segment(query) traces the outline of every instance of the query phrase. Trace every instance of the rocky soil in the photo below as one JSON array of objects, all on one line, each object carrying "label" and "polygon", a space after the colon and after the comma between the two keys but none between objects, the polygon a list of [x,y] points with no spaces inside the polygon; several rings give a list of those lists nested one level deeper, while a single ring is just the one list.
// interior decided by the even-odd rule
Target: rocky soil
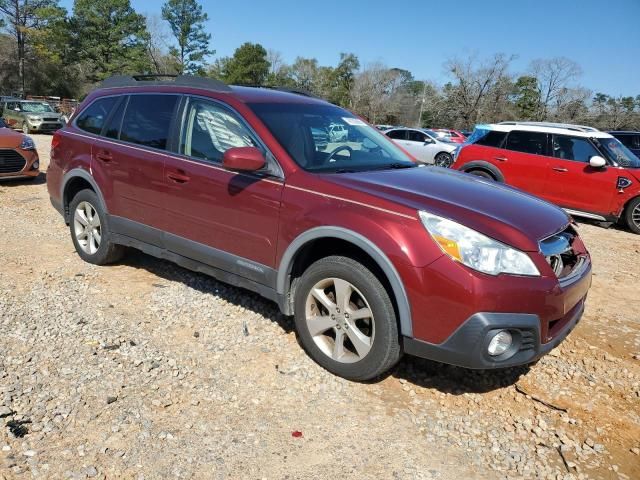
[{"label": "rocky soil", "polygon": [[[371,384],[352,383],[330,375],[313,363],[298,346],[291,320],[278,314],[276,306],[257,296],[133,251],[118,266],[96,267],[82,262],[74,251],[66,226],[50,205],[43,176],[35,182],[7,182],[0,184],[0,479],[116,478],[309,479],[323,478],[396,479],[524,478],[529,479],[640,479],[640,307],[637,294],[640,281],[640,237],[619,229],[583,224],[579,228],[593,256],[595,277],[584,319],[566,342],[534,366],[498,372],[476,372],[406,357],[388,377]],[[44,166],[48,163],[49,136],[36,136]]]}]

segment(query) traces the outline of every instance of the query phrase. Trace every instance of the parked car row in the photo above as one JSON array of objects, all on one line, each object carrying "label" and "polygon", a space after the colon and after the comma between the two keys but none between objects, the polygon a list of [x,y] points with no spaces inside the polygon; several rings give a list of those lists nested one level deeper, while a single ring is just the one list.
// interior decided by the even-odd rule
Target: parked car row
[{"label": "parked car row", "polygon": [[562,342],[580,320],[591,281],[591,259],[569,216],[562,209],[508,186],[446,168],[420,168],[401,142],[416,142],[416,156],[437,145],[422,161],[437,163],[438,154],[450,155],[456,145],[429,131],[400,128],[381,133],[350,112],[313,97],[270,89],[228,86],[215,80],[181,76],[172,81],[149,81],[142,77],[116,77],[88,96],[69,123],[53,136],[47,184],[51,201],[68,226],[72,243],[82,260],[101,265],[118,260],[129,246],[257,292],[276,303],[284,314],[293,315],[301,344],[316,362],[333,373],[354,380],[372,379],[392,368],[403,352],[469,368],[501,368],[533,362]]},{"label": "parked car row", "polygon": [[6,124],[11,128],[21,130],[24,134],[28,134],[32,132],[45,133],[52,133],[64,126],[62,115],[54,110],[47,102],[6,98],[0,105],[0,113]]},{"label": "parked car row", "polygon": [[33,139],[21,133],[16,132],[9,128],[2,118],[0,118],[0,179],[12,179],[16,178],[35,179],[39,174],[39,159]]}]

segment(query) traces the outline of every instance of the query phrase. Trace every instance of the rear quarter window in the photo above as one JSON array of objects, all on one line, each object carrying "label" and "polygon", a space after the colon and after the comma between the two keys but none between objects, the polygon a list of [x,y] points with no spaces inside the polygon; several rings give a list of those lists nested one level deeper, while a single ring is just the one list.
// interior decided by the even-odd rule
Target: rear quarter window
[{"label": "rear quarter window", "polygon": [[119,98],[117,97],[107,97],[96,100],[79,115],[76,121],[76,126],[82,130],[91,133],[99,135],[100,134],[108,116]]}]

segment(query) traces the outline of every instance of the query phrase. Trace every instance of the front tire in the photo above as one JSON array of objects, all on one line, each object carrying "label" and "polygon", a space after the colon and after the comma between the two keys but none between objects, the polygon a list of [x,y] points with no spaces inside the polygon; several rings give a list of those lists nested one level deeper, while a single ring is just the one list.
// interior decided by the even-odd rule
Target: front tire
[{"label": "front tire", "polygon": [[25,122],[23,122],[22,128],[22,132],[26,135],[30,134],[30,130],[28,124]]},{"label": "front tire", "polygon": [[369,380],[385,373],[399,360],[401,353],[395,310],[386,289],[375,275],[362,264],[348,257],[332,256],[317,261],[305,271],[295,289],[294,299],[296,327],[301,343],[311,358],[324,368],[334,374],[350,380],[361,381]]},{"label": "front tire", "polygon": [[632,232],[636,234],[640,234],[640,197],[637,197],[629,202],[625,210],[624,216],[624,220],[627,226]]},{"label": "front tire", "polygon": [[72,200],[69,207],[70,217],[69,223],[72,240],[79,256],[86,262],[98,265],[103,265],[115,262],[121,259],[124,253],[124,247],[112,242],[107,217],[97,196],[92,190],[85,189],[79,192]]},{"label": "front tire", "polygon": [[451,155],[445,152],[441,152],[436,155],[434,161],[435,166],[437,166],[445,168],[450,168],[453,163],[453,159]]},{"label": "front tire", "polygon": [[496,181],[496,178],[490,173],[484,170],[477,169],[475,170],[471,170],[467,173],[484,178],[492,181]]}]

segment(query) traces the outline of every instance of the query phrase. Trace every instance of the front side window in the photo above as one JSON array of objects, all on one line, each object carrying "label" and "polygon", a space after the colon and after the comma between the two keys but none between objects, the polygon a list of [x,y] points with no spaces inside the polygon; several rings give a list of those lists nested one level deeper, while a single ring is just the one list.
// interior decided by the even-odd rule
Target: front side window
[{"label": "front side window", "polygon": [[215,103],[197,99],[192,99],[187,108],[181,139],[180,152],[185,155],[214,162],[221,163],[224,154],[229,148],[257,146],[249,131],[233,113]]},{"label": "front side window", "polygon": [[[407,155],[383,134],[346,110],[330,104],[310,103],[253,103],[248,105],[297,164],[309,172],[344,173],[356,171],[375,170],[412,167],[416,166]],[[328,144],[324,144],[327,140],[317,135],[314,131],[343,132],[339,135],[329,135]],[[323,141],[323,145],[316,144]]]},{"label": "front side window", "polygon": [[76,122],[77,127],[87,132],[99,135],[110,112],[118,99],[115,97],[107,97],[105,98],[100,98],[94,102],[80,114]]},{"label": "front side window", "polygon": [[630,168],[640,168],[640,159],[636,156],[616,138],[611,137],[607,138],[597,138],[593,140],[612,158],[619,166]]},{"label": "front side window", "polygon": [[554,135],[553,138],[553,156],[557,158],[579,162],[588,163],[591,157],[600,155],[597,149],[593,146],[589,140],[585,138]]},{"label": "front side window", "polygon": [[171,125],[178,99],[177,95],[148,94],[150,95],[132,95],[127,106],[120,135],[120,139],[127,142],[163,150],[166,150]]},{"label": "front side window", "polygon": [[547,142],[547,133],[524,131],[513,131],[508,134],[505,148],[509,150],[536,155],[547,155],[547,150],[546,146]]}]

